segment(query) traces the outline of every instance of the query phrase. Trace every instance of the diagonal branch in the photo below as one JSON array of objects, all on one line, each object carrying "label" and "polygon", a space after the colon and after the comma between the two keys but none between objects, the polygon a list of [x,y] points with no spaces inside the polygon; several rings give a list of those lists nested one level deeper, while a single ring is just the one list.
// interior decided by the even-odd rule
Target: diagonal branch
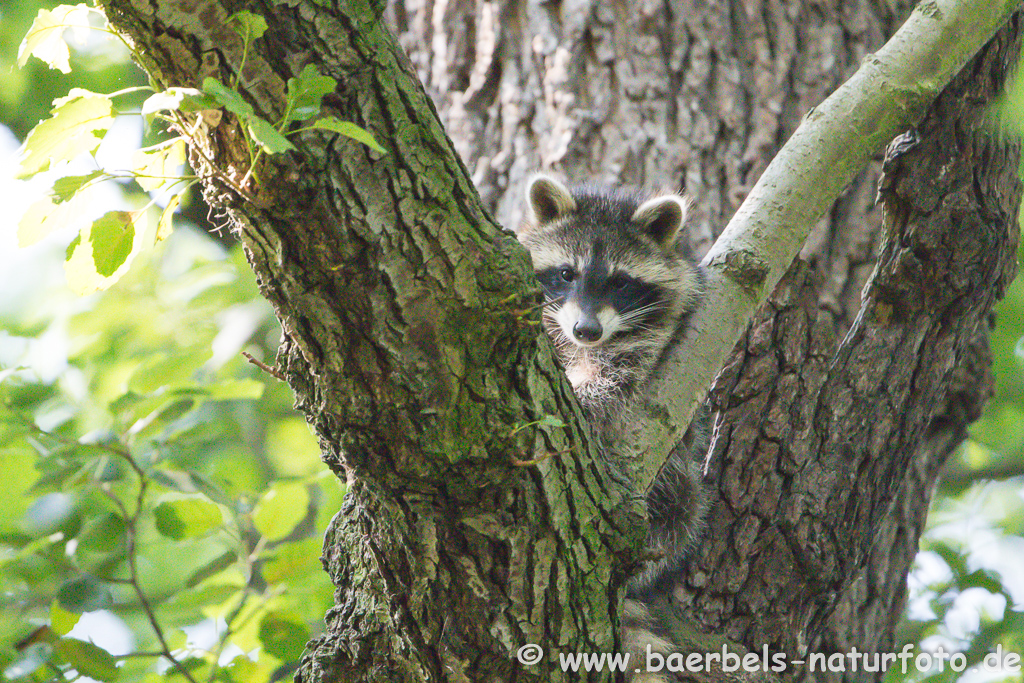
[{"label": "diagonal branch", "polygon": [[663,363],[659,379],[650,387],[648,419],[623,426],[620,450],[636,450],[635,443],[644,445],[642,481],[648,486],[671,450],[681,439],[695,407],[744,332],[755,309],[765,301],[797,255],[814,226],[858,172],[897,135],[917,124],[934,98],[1007,20],[1019,4],[1016,0],[928,0],[921,3],[895,35],[828,99],[810,112],[796,132],[770,164],[703,261],[708,271],[708,295],[694,322],[694,330]]}]

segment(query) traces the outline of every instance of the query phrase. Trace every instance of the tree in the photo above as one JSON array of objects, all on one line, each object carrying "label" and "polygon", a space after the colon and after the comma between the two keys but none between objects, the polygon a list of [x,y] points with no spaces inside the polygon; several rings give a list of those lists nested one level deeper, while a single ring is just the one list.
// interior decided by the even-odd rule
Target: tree
[{"label": "tree", "polygon": [[[376,19],[382,7],[353,5],[335,11],[305,3],[260,8],[272,27],[250,53],[225,23],[230,10],[211,1],[202,12],[177,12],[173,3],[146,14],[127,2],[105,4],[112,22],[131,37],[148,70],[163,85],[199,85],[199,74],[240,72],[239,90],[268,119],[283,115],[283,84],[300,63],[315,63],[342,82],[323,109],[370,128],[389,150],[385,156],[322,133],[303,133],[296,154],[251,168],[240,126],[229,117],[192,150],[212,204],[224,208],[286,330],[278,364],[319,436],[328,464],[352,482],[343,512],[328,537],[325,558],[338,590],[327,637],[316,644],[299,675],[305,680],[506,679],[517,669],[508,656],[523,642],[583,652],[610,649],[618,595],[643,535],[638,493],[597,451],[538,331],[523,253],[484,214],[465,172],[399,52]],[[918,130],[891,150],[883,193],[889,211],[875,276],[866,274],[871,232],[850,211],[863,212],[874,182],[859,180],[801,261],[793,266],[717,382],[712,396],[722,410],[711,464],[720,500],[706,550],[696,559],[680,596],[700,631],[758,651],[760,643],[795,657],[814,650],[888,649],[907,566],[936,473],[983,399],[985,322],[993,301],[1012,273],[1018,191],[1009,162],[978,170],[980,160],[1012,161],[1003,142],[978,133],[983,103],[997,92],[1016,43],[1016,22],[970,68],[936,104]],[[541,149],[541,162],[595,170],[650,184],[686,177],[689,192],[706,197],[704,233],[732,208],[803,110],[772,65],[817,74],[823,90],[837,81],[791,47],[806,40],[798,29],[835,35],[836,25],[795,4],[772,15],[772,31],[749,15],[735,44],[752,50],[714,61],[711,35],[687,28],[696,14],[660,7],[621,17],[605,6],[547,23],[548,9],[487,6],[452,39],[450,74],[450,128],[478,163],[475,181],[493,207],[503,180],[515,187],[525,170],[521,149]],[[775,100],[751,100],[751,130],[717,136],[680,89],[710,64],[726,73],[705,88],[723,101],[745,83],[776,84]],[[527,47],[545,55],[544,101],[558,145],[529,142],[525,111],[543,88],[528,75],[516,81]],[[438,24],[394,6],[396,22],[436,29]],[[581,101],[599,122],[622,115],[623,124],[587,127]],[[863,281],[870,284],[861,310],[848,300]],[[667,152],[678,131],[691,131],[683,151]],[[631,72],[625,54],[630,33],[639,34]],[[606,130],[624,142],[601,149]],[[824,248],[847,242],[839,261]],[[766,53],[772,36],[779,47],[773,63]],[[744,125],[723,107],[725,125]],[[525,27],[519,41],[504,26]],[[729,79],[732,67],[753,77]]]}]

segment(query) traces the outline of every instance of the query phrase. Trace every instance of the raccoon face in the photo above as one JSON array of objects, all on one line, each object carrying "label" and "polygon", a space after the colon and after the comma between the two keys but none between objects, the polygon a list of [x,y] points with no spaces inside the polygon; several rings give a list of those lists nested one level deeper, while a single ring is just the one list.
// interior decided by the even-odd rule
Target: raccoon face
[{"label": "raccoon face", "polygon": [[552,314],[566,338],[580,346],[599,346],[618,334],[652,321],[665,309],[664,295],[657,286],[646,283],[591,252],[590,258],[567,260],[562,264],[538,271],[537,276],[549,301],[555,302]]},{"label": "raccoon face", "polygon": [[570,189],[548,176],[536,176],[528,183],[527,196],[535,220],[522,224],[518,239],[530,250],[537,276],[550,303],[545,312],[545,325],[557,344],[570,342],[578,347],[625,348],[651,338],[651,334],[675,321],[690,299],[695,299],[700,284],[693,264],[676,249],[676,238],[686,216],[687,200],[672,194],[649,199],[613,190],[582,187]]}]

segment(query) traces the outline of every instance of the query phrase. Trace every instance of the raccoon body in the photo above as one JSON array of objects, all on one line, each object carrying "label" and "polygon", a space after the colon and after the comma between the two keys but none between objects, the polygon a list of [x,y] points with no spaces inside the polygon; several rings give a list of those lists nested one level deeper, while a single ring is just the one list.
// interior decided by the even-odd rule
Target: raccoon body
[{"label": "raccoon body", "polygon": [[[676,240],[687,216],[688,200],[675,194],[654,196],[586,186],[570,188],[543,174],[529,181],[526,197],[533,216],[517,230],[519,240],[531,253],[535,272],[547,299],[542,321],[592,426],[604,437],[626,418],[662,356],[702,298],[703,276],[692,257]],[[656,634],[645,603],[672,579],[674,570],[700,536],[709,503],[702,481],[702,466],[709,442],[708,411],[702,407],[695,416],[683,443],[674,450],[646,494],[650,524],[648,544],[662,558],[648,563],[629,583],[623,625],[624,646],[633,658],[641,656],[647,644],[664,653],[672,645]],[[661,676],[627,676],[633,683],[661,681]]]}]

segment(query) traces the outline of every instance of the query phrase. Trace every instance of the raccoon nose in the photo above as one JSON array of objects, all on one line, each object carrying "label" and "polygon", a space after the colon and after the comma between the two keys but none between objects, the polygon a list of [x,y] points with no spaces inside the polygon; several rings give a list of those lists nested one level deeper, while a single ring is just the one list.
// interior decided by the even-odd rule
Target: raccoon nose
[{"label": "raccoon nose", "polygon": [[575,324],[573,328],[574,335],[578,340],[586,342],[594,342],[600,339],[603,331],[600,322],[595,318],[581,318]]}]

